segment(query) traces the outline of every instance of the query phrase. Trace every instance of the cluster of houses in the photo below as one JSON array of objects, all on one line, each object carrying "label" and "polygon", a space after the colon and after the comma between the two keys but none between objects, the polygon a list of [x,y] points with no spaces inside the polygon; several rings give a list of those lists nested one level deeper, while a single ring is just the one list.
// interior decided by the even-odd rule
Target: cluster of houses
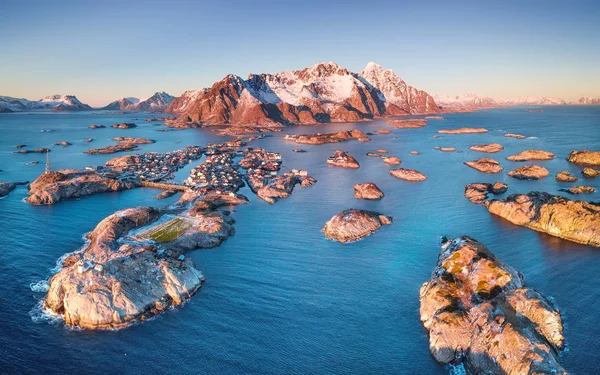
[{"label": "cluster of houses", "polygon": [[208,155],[207,160],[191,170],[190,175],[184,182],[184,185],[189,186],[195,189],[208,188],[224,191],[236,191],[244,184],[234,164],[234,160],[235,152],[227,152],[223,153]]},{"label": "cluster of houses", "polygon": [[129,156],[124,165],[120,165],[119,169],[123,172],[122,177],[134,176],[144,180],[153,181],[167,180],[174,178],[173,173],[195,160],[199,159],[202,155],[204,150],[200,147],[192,146],[186,146],[186,149],[163,153],[150,152],[152,153],[137,154]]}]

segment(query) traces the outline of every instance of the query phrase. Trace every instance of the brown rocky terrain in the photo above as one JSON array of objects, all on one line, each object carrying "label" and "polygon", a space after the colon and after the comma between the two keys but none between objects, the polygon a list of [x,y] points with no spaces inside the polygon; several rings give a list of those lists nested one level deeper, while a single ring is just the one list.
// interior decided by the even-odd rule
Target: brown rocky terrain
[{"label": "brown rocky terrain", "polygon": [[112,140],[118,141],[117,145],[108,146],[103,148],[91,149],[84,152],[87,154],[110,154],[119,152],[136,150],[140,144],[148,144],[155,143],[155,141],[143,138],[121,137],[116,137]]},{"label": "brown rocky terrain", "polygon": [[314,145],[330,143],[336,143],[353,139],[358,140],[363,139],[369,139],[367,135],[361,131],[356,129],[349,131],[341,131],[337,133],[323,133],[307,134],[303,134],[285,135],[284,140],[293,142],[301,144],[314,144]]},{"label": "brown rocky terrain", "polygon": [[508,188],[506,184],[499,182],[495,182],[494,184],[486,183],[473,183],[465,185],[465,189],[464,196],[468,199],[473,203],[480,204],[488,198],[488,194],[491,193],[495,195],[502,194],[506,192]]},{"label": "brown rocky terrain", "polygon": [[423,284],[420,291],[420,318],[429,335],[429,348],[433,357],[442,364],[463,364],[468,374],[503,374],[507,375],[534,374],[567,374],[559,362],[559,353],[564,347],[563,324],[560,312],[551,301],[535,290],[527,288],[520,273],[500,260],[482,244],[471,238],[464,236],[443,242],[436,267],[429,281]]},{"label": "brown rocky terrain", "polygon": [[531,192],[527,194],[518,194],[512,195],[503,200],[491,200],[484,203],[489,212],[505,219],[512,223],[568,240],[600,248],[600,204],[582,201],[576,201],[542,192]]},{"label": "brown rocky terrain", "polygon": [[322,230],[326,237],[343,243],[357,241],[371,234],[383,225],[391,224],[392,218],[373,211],[369,211],[356,209],[347,209],[335,215],[327,222]]},{"label": "brown rocky terrain", "polygon": [[402,162],[401,161],[398,157],[394,156],[383,156],[381,157],[384,163],[390,165],[398,165]]},{"label": "brown rocky terrain", "polygon": [[109,329],[122,328],[157,314],[190,298],[201,286],[204,278],[191,259],[172,251],[130,240],[124,243],[119,240],[132,230],[151,224],[160,217],[158,210],[148,207],[138,207],[117,212],[101,221],[95,229],[87,235],[91,243],[82,251],[69,255],[63,263],[63,267],[50,281],[50,286],[45,301],[45,306],[57,314],[63,316],[67,325],[91,329]]},{"label": "brown rocky terrain", "polygon": [[588,194],[593,193],[595,192],[595,188],[588,186],[578,185],[580,186],[574,186],[568,189],[559,189],[562,191],[567,192],[571,194]]},{"label": "brown rocky terrain", "polygon": [[344,151],[336,150],[332,156],[327,159],[327,164],[330,165],[345,168],[356,169],[360,168],[360,165],[356,159],[352,156],[348,154]]},{"label": "brown rocky terrain", "polygon": [[399,179],[402,179],[408,181],[419,182],[427,180],[427,176],[420,172],[415,170],[403,168],[396,168],[398,169],[393,169],[389,171],[391,175]]},{"label": "brown rocky terrain", "polygon": [[91,129],[99,129],[106,128],[106,126],[105,125],[97,124],[93,124],[88,127]]},{"label": "brown rocky terrain", "polygon": [[441,147],[437,146],[439,147],[434,147],[434,149],[444,152],[455,152],[456,150],[456,148],[452,147]]},{"label": "brown rocky terrain", "polygon": [[115,178],[105,177],[93,171],[69,169],[42,174],[30,184],[29,189],[30,196],[25,200],[32,204],[55,204],[61,200],[73,198],[78,198],[102,192],[120,191],[129,189],[140,186],[140,182],[135,179],[121,180],[116,177]]},{"label": "brown rocky terrain", "polygon": [[480,159],[472,161],[465,162],[464,164],[468,166],[481,172],[489,174],[493,174],[501,172],[503,168],[499,163],[499,162],[493,159],[489,158],[480,158]]},{"label": "brown rocky terrain", "polygon": [[511,133],[507,133],[503,136],[506,137],[507,137],[519,139],[526,139],[527,137],[523,135]]},{"label": "brown rocky terrain", "polygon": [[138,126],[134,123],[123,123],[117,124],[118,123],[111,125],[112,128],[123,129],[128,129],[137,127]]},{"label": "brown rocky terrain", "polygon": [[384,193],[381,191],[377,185],[371,182],[367,182],[363,183],[354,185],[354,194],[355,198],[359,199],[376,200],[380,199],[384,197]]},{"label": "brown rocky terrain", "polygon": [[427,125],[427,121],[423,119],[416,119],[410,120],[406,119],[408,120],[389,120],[388,123],[391,126],[395,128],[403,129],[408,128],[419,128],[424,127]]},{"label": "brown rocky terrain", "polygon": [[523,162],[521,161],[540,160],[551,160],[556,156],[553,153],[541,150],[526,150],[522,152],[508,157],[505,159],[512,161],[516,161]]},{"label": "brown rocky terrain", "polygon": [[600,175],[600,171],[596,170],[592,168],[587,167],[583,169],[582,173],[585,177],[592,178],[596,177]]},{"label": "brown rocky terrain", "polygon": [[58,141],[60,142],[56,142],[55,145],[59,145],[64,147],[72,145],[70,142],[64,141]]},{"label": "brown rocky terrain", "polygon": [[26,182],[0,182],[0,198],[7,196],[10,192],[11,192],[19,185],[24,185],[28,183]]},{"label": "brown rocky terrain", "polygon": [[567,158],[568,161],[572,163],[591,166],[600,166],[600,151],[595,151],[581,150],[579,151],[572,151]]},{"label": "brown rocky terrain", "polygon": [[508,175],[517,179],[524,180],[536,180],[545,177],[549,175],[549,171],[545,168],[537,165],[531,165],[527,166],[523,166],[509,172]]},{"label": "brown rocky terrain", "polygon": [[479,152],[492,153],[496,153],[501,151],[505,148],[502,145],[495,143],[491,144],[484,144],[474,145],[468,148],[470,149],[470,150]]},{"label": "brown rocky terrain", "polygon": [[454,129],[446,129],[438,130],[438,133],[443,134],[463,134],[482,133],[487,133],[488,131],[487,129],[483,128],[472,128],[462,127],[464,128]]},{"label": "brown rocky terrain", "polygon": [[47,148],[29,149],[23,149],[21,148],[20,150],[12,152],[15,154],[19,154],[38,153],[46,153],[51,151],[51,150]]},{"label": "brown rocky terrain", "polygon": [[574,182],[578,181],[578,178],[574,176],[568,171],[562,171],[558,173],[557,174],[555,178],[555,179],[560,182]]}]

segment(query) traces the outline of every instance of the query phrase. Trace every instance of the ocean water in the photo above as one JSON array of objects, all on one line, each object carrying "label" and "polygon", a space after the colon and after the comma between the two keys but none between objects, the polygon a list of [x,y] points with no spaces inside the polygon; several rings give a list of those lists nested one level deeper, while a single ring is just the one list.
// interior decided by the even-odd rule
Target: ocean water
[{"label": "ocean water", "polygon": [[[316,146],[292,144],[281,139],[285,133],[275,133],[252,145],[283,153],[283,170],[306,168],[319,182],[310,188],[296,188],[292,196],[271,206],[256,198],[246,187],[242,191],[252,203],[235,208],[236,234],[218,248],[189,253],[207,278],[203,288],[190,301],[151,320],[126,329],[96,332],[68,329],[59,321],[42,316],[39,305],[45,294],[31,285],[50,278],[58,258],[85,245],[82,235],[93,229],[101,219],[119,209],[139,205],[163,206],[178,199],[155,201],[157,190],[145,188],[66,201],[53,206],[32,206],[24,202],[27,187],[19,187],[0,202],[0,373],[228,373],[337,373],[448,374],[448,370],[434,361],[428,351],[428,337],[419,320],[419,287],[429,278],[438,257],[440,236],[470,235],[487,245],[497,256],[524,274],[527,285],[553,298],[565,316],[567,350],[560,359],[565,368],[574,374],[600,374],[600,325],[596,324],[600,309],[600,249],[576,244],[509,224],[462,197],[465,183],[502,181],[509,184],[508,194],[539,190],[557,194],[563,186],[552,176],[564,169],[579,175],[580,168],[564,160],[571,150],[600,148],[600,107],[546,107],[542,113],[528,113],[519,108],[446,115],[421,129],[393,129],[391,135],[375,135],[370,143],[349,142]],[[140,152],[173,150],[184,146],[224,140],[207,129],[157,132],[161,124],[142,121],[150,114],[112,114],[92,112],[64,114],[0,114],[0,181],[32,180],[43,171],[45,154],[12,155],[15,144],[24,143],[33,148],[50,146],[53,169],[101,164],[115,155],[84,155],[84,149],[111,144],[110,138],[121,135],[152,138],[158,143],[140,146]],[[394,223],[359,242],[344,245],[325,239],[320,231],[326,220],[346,207],[375,210],[394,217]],[[507,176],[508,171],[526,163],[509,162],[503,158],[526,149],[545,149],[558,155],[554,160],[536,162],[550,170],[551,176],[538,181],[518,181]],[[388,164],[364,154],[382,148],[401,158],[403,167],[417,169],[430,177],[423,183],[410,183],[390,177]],[[362,123],[287,128],[287,133],[336,131],[357,128],[367,132],[386,127],[385,119]],[[349,151],[362,164],[359,170],[350,170],[327,166],[325,160],[337,147]],[[373,181],[387,194],[377,203],[354,199],[352,184]],[[506,170],[496,175],[485,175],[463,165],[464,161],[490,156],[500,161]],[[439,128],[488,127],[487,134],[433,136]],[[505,151],[490,155],[467,150],[470,145],[494,142],[504,145]],[[133,129],[88,129],[89,124],[133,121],[140,127]],[[531,136],[522,140],[502,137],[506,131]],[[442,153],[433,146],[455,147],[464,153]],[[600,179],[579,181],[600,189]],[[600,201],[599,192],[577,198]],[[73,147],[52,146],[63,140],[73,143]],[[293,148],[304,148],[308,153],[292,153]],[[89,136],[96,139],[91,145],[82,141]],[[183,180],[187,170],[176,175]],[[37,159],[38,165],[24,164]]]}]

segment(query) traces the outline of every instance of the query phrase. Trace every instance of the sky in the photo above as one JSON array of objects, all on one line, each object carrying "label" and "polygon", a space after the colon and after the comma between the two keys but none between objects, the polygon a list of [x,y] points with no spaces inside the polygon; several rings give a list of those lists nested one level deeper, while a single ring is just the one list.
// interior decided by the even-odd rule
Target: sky
[{"label": "sky", "polygon": [[384,1],[377,0],[239,1],[156,1],[152,0],[100,1],[26,1],[0,0],[0,94],[34,100],[52,94],[73,94],[86,104],[100,106],[122,97],[147,97],[160,90],[177,96],[186,90],[208,87],[230,73],[245,77],[250,73],[272,73],[303,68],[322,61],[332,61],[359,73],[370,60],[393,70],[409,84],[432,94],[452,95],[470,93],[502,99],[524,96],[554,96],[572,100],[582,97],[600,97],[600,1],[536,1]]}]

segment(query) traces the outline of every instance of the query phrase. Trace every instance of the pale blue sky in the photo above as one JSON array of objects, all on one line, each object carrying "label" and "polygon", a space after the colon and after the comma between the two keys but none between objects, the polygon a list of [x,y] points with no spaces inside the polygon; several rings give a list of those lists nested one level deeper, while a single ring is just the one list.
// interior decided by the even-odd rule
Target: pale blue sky
[{"label": "pale blue sky", "polygon": [[333,61],[353,71],[360,71],[370,60],[392,69],[409,84],[432,93],[453,94],[472,92],[497,98],[536,95],[557,96],[570,99],[586,96],[600,97],[600,1],[423,1],[418,4],[413,1],[252,1],[25,1],[1,0],[0,7],[0,94],[35,99],[54,93],[77,95],[82,101],[94,105],[102,105],[124,96],[148,96],[160,89],[179,96],[184,90],[209,86],[230,72],[245,77],[249,74],[303,68],[321,61]]}]

